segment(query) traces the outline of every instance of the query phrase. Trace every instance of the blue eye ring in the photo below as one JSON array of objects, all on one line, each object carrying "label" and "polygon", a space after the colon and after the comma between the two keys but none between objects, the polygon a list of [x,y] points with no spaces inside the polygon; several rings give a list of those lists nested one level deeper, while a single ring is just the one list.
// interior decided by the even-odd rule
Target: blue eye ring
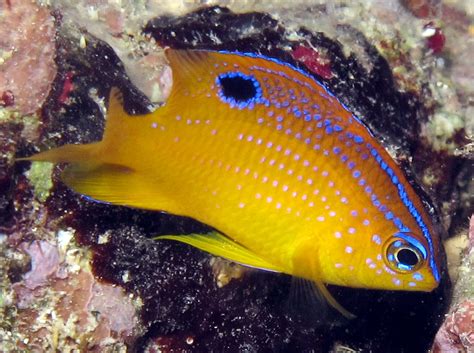
[{"label": "blue eye ring", "polygon": [[425,262],[427,256],[426,251],[422,244],[410,233],[397,233],[388,240],[384,246],[385,262],[391,269],[399,273],[410,273],[419,269]]},{"label": "blue eye ring", "polygon": [[[233,108],[243,109],[246,108],[253,108],[255,103],[262,103],[262,89],[258,80],[252,75],[247,75],[241,72],[231,71],[220,74],[216,79],[215,83],[219,90],[218,93],[219,98],[225,103],[229,104]],[[223,80],[234,80],[243,84],[247,85],[252,92],[252,94],[246,97],[238,98],[231,95],[225,95],[225,88],[223,84]]]}]

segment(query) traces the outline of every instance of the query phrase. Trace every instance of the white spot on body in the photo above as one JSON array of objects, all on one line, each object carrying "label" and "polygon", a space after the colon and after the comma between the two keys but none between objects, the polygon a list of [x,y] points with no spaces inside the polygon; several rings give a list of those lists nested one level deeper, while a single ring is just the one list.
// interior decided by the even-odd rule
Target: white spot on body
[{"label": "white spot on body", "polygon": [[349,246],[348,246],[345,248],[345,252],[349,254],[353,253],[353,248]]}]

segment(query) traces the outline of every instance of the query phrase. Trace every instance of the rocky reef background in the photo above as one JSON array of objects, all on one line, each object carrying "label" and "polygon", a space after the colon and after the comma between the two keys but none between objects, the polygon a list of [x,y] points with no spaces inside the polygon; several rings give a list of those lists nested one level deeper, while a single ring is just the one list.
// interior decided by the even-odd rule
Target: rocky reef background
[{"label": "rocky reef background", "polygon": [[[466,352],[474,350],[474,246],[473,197],[474,70],[471,63],[474,56],[474,7],[467,1],[291,1],[106,1],[8,1],[0,2],[0,218],[0,351],[26,351],[169,352],[241,351],[354,352]],[[447,253],[447,271],[440,288],[432,293],[402,293],[330,287],[337,299],[359,317],[351,322],[324,310],[309,318],[302,313],[286,309],[292,282],[287,276],[248,270],[180,244],[153,241],[155,235],[207,231],[206,226],[186,218],[95,203],[68,190],[58,179],[62,165],[15,163],[16,158],[66,143],[85,143],[100,140],[104,125],[105,101],[111,86],[119,86],[125,94],[126,108],[130,113],[145,113],[166,99],[172,84],[171,72],[162,53],[163,47],[221,49],[258,52],[293,63],[323,82],[374,131],[392,156],[402,165],[423,196],[434,217],[438,219]]]}]

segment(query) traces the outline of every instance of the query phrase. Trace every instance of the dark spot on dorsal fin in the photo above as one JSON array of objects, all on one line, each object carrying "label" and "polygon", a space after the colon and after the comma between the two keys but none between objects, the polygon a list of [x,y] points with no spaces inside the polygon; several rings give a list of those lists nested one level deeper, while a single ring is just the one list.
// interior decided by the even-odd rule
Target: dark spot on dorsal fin
[{"label": "dark spot on dorsal fin", "polygon": [[255,98],[257,94],[257,86],[256,82],[254,78],[236,73],[228,73],[230,74],[221,75],[219,78],[219,82],[222,88],[222,94],[225,98],[233,100],[238,103],[245,102]]}]

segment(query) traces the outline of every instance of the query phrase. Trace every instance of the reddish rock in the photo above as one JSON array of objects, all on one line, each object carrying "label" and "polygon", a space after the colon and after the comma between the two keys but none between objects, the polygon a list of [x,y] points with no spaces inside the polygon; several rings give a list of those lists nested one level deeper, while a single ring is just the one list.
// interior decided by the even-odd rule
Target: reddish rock
[{"label": "reddish rock", "polygon": [[51,85],[56,73],[56,66],[54,61],[55,51],[55,31],[54,20],[47,8],[42,7],[31,1],[12,1],[8,2],[0,2],[0,31],[2,35],[0,39],[0,61],[4,63],[0,64],[0,92],[10,92],[14,99],[15,108],[24,114],[32,113],[41,107],[49,92]]}]

